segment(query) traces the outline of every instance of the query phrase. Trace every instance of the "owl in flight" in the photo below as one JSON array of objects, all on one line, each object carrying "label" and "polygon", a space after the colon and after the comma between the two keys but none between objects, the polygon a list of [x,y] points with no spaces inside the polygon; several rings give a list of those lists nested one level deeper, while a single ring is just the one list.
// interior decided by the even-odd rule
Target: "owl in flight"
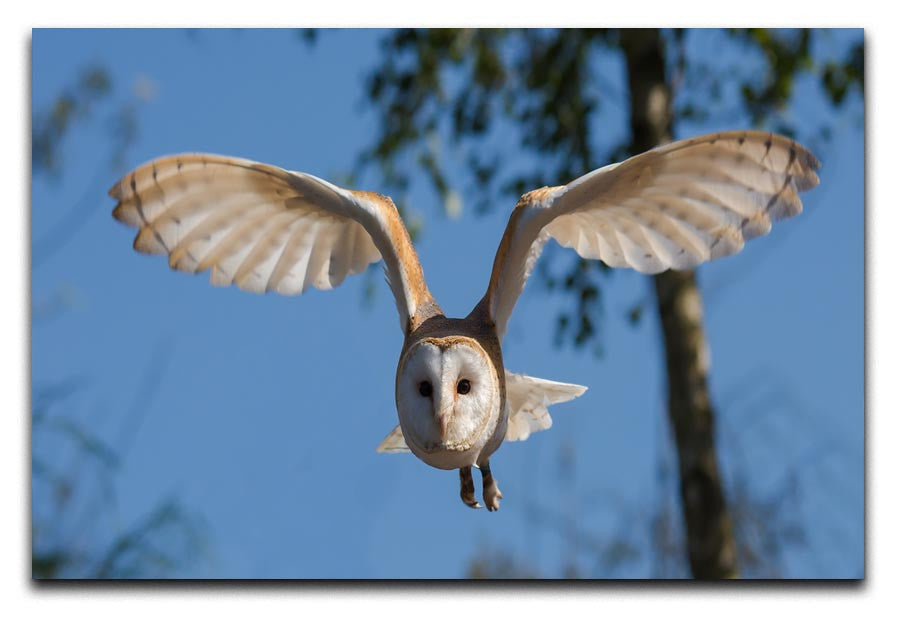
[{"label": "owl in flight", "polygon": [[819,161],[806,149],[782,135],[749,131],[718,133],[671,143],[587,174],[563,186],[539,188],[522,196],[511,214],[494,260],[486,293],[465,318],[447,318],[427,288],[421,264],[392,199],[376,193],[344,189],[314,176],[243,159],[204,154],[166,156],[138,167],[113,186],[109,193],[117,202],[113,217],[139,229],[133,247],[142,253],[167,254],[170,268],[193,273],[209,270],[212,285],[235,285],[244,290],[298,295],[311,286],[328,290],[381,259],[396,303],[404,339],[396,372],[395,395],[399,423],[378,447],[379,452],[410,451],[432,467],[459,470],[460,495],[464,504],[478,509],[471,468],[481,469],[484,501],[489,511],[498,510],[501,494],[488,461],[504,440],[515,441],[552,426],[547,406],[579,397],[587,388],[511,373],[505,369],[500,348],[512,311],[549,237],[586,258],[647,273],[693,268],[703,262],[740,251],[746,240],[769,232],[772,221],[796,215],[803,209],[798,193],[817,186]]}]

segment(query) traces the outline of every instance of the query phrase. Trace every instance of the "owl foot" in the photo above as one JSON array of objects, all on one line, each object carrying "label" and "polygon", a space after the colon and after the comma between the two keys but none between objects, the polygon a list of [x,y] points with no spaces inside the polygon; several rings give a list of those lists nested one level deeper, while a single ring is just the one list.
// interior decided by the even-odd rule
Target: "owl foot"
[{"label": "owl foot", "polygon": [[463,467],[459,469],[460,483],[460,496],[464,504],[465,504],[471,508],[478,509],[482,508],[481,504],[477,502],[474,492],[474,484],[471,472],[471,467]]},{"label": "owl foot", "polygon": [[500,506],[499,501],[503,497],[493,476],[488,462],[485,462],[479,466],[482,474],[483,484],[483,498],[488,510],[492,512],[498,510]]}]

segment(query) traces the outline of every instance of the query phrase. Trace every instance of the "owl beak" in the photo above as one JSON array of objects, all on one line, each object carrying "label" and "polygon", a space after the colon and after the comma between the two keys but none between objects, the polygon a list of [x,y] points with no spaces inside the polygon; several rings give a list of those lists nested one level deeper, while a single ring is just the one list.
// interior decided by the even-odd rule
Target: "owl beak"
[{"label": "owl beak", "polygon": [[452,417],[452,403],[449,405],[441,405],[435,414],[435,419],[440,429],[441,440],[446,442],[450,422]]}]

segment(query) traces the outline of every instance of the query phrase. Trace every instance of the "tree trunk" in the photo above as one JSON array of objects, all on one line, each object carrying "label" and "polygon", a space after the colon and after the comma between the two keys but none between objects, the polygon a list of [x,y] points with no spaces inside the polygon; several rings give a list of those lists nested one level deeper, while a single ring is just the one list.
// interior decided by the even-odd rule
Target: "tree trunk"
[{"label": "tree trunk", "polygon": [[[694,577],[704,579],[738,577],[736,552],[731,520],[721,484],[715,445],[714,414],[707,385],[708,353],[702,321],[702,301],[693,270],[664,272],[654,277],[656,295],[666,354],[669,416],[673,429],[678,453],[683,516],[691,570]],[[631,98],[632,153],[639,153],[671,140],[671,93],[665,77],[665,44],[657,30],[623,30],[621,43],[625,54]]]}]

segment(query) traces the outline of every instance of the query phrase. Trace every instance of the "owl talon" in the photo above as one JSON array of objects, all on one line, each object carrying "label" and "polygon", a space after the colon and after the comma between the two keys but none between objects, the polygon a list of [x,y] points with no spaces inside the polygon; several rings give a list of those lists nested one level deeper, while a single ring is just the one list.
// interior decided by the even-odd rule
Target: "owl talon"
[{"label": "owl talon", "polygon": [[489,511],[492,512],[499,510],[500,506],[499,500],[503,497],[502,495],[496,487],[496,483],[492,484],[493,494],[487,487],[484,491],[484,500]]},{"label": "owl talon", "polygon": [[488,461],[480,465],[483,481],[483,498],[489,512],[493,512],[499,510],[500,506],[499,501],[503,497],[495,480],[492,475]]},{"label": "owl talon", "polygon": [[479,509],[483,506],[476,500],[474,492],[474,484],[471,472],[471,467],[464,467],[459,469],[460,483],[460,497],[464,504],[474,509]]}]

